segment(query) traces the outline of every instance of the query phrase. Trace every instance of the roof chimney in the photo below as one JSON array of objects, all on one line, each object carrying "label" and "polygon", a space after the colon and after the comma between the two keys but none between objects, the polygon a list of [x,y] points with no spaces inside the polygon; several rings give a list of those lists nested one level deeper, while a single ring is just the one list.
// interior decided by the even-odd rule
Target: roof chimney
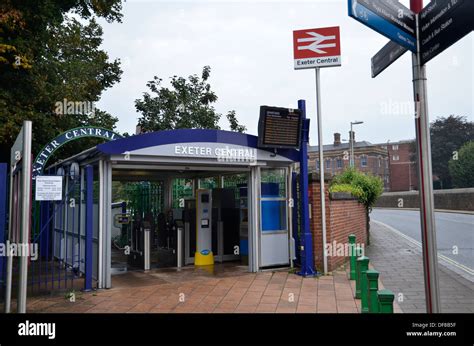
[{"label": "roof chimney", "polygon": [[334,133],[334,146],[337,146],[341,144],[341,134],[339,133]]}]

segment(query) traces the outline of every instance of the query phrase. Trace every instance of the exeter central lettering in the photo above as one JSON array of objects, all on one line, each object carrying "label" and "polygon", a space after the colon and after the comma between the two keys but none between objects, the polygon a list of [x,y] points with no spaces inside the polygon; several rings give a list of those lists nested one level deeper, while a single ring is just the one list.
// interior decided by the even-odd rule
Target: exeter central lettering
[{"label": "exeter central lettering", "polygon": [[84,137],[99,137],[108,140],[114,140],[122,137],[120,135],[112,131],[100,128],[92,127],[84,127],[82,128],[77,128],[69,130],[63,133],[57,137],[45,146],[39,153],[34,162],[32,172],[33,178],[34,180],[37,175],[41,175],[48,159],[50,158],[55,151],[57,149],[70,141]]},{"label": "exeter central lettering", "polygon": [[175,154],[180,155],[187,155],[208,156],[213,156],[212,149],[208,147],[192,146],[184,146],[179,145],[175,146]]}]

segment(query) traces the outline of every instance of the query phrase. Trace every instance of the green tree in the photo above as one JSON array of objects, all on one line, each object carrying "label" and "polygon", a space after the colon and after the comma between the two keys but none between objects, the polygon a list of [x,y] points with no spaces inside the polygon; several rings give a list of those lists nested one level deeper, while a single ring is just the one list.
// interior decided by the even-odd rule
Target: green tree
[{"label": "green tree", "polygon": [[[109,114],[98,109],[88,113],[60,114],[56,113],[56,103],[64,100],[93,103],[98,101],[102,92],[120,80],[121,71],[119,60],[109,61],[109,57],[101,48],[103,30],[94,18],[102,17],[109,21],[120,21],[121,0],[19,1],[5,0],[0,5],[0,93],[0,162],[8,161],[10,148],[24,120],[33,120],[33,151],[35,155],[51,139],[68,128],[80,126],[85,124],[113,128],[117,119]],[[69,155],[84,149],[97,141],[80,140],[73,145],[60,151],[55,155]],[[71,17],[69,13],[75,13],[82,17],[80,21]]]},{"label": "green tree", "polygon": [[[217,95],[211,90],[211,86],[208,82],[211,70],[209,66],[204,66],[201,77],[195,74],[188,77],[188,79],[182,77],[172,76],[170,82],[171,88],[162,86],[162,79],[156,76],[146,84],[152,94],[145,92],[142,99],[135,100],[135,108],[142,114],[138,123],[142,131],[146,132],[182,128],[196,128],[219,129],[218,123],[222,115],[216,111],[213,105],[218,99]],[[241,132],[246,130],[245,126],[239,124],[236,117],[235,111],[229,111],[226,116],[230,124],[231,130]]]},{"label": "green tree", "polygon": [[[437,119],[430,124],[431,145],[432,167],[433,175],[437,176],[439,180],[437,187],[442,188],[452,188],[452,180],[448,164],[455,152],[465,143],[474,140],[474,123],[468,121],[466,117],[451,115],[447,117],[441,117]],[[413,161],[417,162],[416,145],[414,141],[411,147]]]},{"label": "green tree", "polygon": [[452,178],[453,187],[460,188],[470,187],[474,187],[474,141],[470,141],[462,146],[459,150],[449,162],[449,171]]}]

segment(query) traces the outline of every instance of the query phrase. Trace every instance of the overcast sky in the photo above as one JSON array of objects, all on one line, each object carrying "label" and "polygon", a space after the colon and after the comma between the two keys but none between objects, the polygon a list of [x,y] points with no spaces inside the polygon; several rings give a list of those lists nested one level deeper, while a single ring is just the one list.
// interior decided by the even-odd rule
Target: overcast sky
[{"label": "overcast sky", "polygon": [[[168,77],[175,75],[184,76],[201,72],[203,66],[210,65],[212,69],[210,83],[219,98],[215,107],[220,113],[236,110],[239,121],[247,126],[248,133],[256,134],[260,104],[296,108],[298,99],[306,99],[307,113],[311,121],[311,144],[317,144],[317,127],[315,109],[315,73],[313,69],[295,71],[293,67],[292,30],[332,26],[341,26],[342,66],[321,69],[321,78],[323,129],[324,143],[332,143],[333,132],[341,132],[343,139],[347,139],[351,120],[365,121],[356,127],[356,139],[376,143],[414,138],[411,55],[407,53],[376,78],[371,78],[370,59],[389,40],[347,16],[347,0],[275,1],[206,1],[202,0],[176,1],[128,0],[123,7],[123,22],[111,24],[101,21],[104,31],[103,49],[107,51],[111,59],[120,58],[124,72],[120,83],[105,92],[97,106],[119,118],[118,131],[133,133],[139,116],[133,102],[147,90],[146,83],[156,75],[163,78],[168,86]],[[452,114],[468,116],[473,121],[473,37],[471,33],[427,64],[429,113],[431,119]],[[223,116],[221,127],[229,129]]]}]

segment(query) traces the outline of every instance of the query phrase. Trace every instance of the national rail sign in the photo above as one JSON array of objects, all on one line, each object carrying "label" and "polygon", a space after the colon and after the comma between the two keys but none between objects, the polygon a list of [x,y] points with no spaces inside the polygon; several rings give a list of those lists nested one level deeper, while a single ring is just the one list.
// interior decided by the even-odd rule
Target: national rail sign
[{"label": "national rail sign", "polygon": [[259,147],[266,148],[299,148],[301,139],[302,121],[301,111],[298,109],[292,109],[276,107],[262,106],[260,108],[260,115],[258,127],[258,131]]},{"label": "national rail sign", "polygon": [[348,5],[349,15],[355,19],[409,50],[416,53],[417,52],[416,37],[416,16],[412,11],[395,0],[348,0]]},{"label": "national rail sign", "polygon": [[406,48],[390,40],[377,54],[372,57],[371,62],[372,78],[374,78],[383,71],[405,53],[407,50]]},{"label": "national rail sign", "polygon": [[474,0],[436,0],[431,2],[423,9],[419,15],[419,30],[420,52],[421,64],[424,64],[439,54],[473,30],[474,20]]},{"label": "national rail sign", "polygon": [[340,66],[341,62],[340,33],[339,27],[328,27],[324,28],[319,28],[293,31],[294,65],[294,69],[304,69],[321,67]]}]

